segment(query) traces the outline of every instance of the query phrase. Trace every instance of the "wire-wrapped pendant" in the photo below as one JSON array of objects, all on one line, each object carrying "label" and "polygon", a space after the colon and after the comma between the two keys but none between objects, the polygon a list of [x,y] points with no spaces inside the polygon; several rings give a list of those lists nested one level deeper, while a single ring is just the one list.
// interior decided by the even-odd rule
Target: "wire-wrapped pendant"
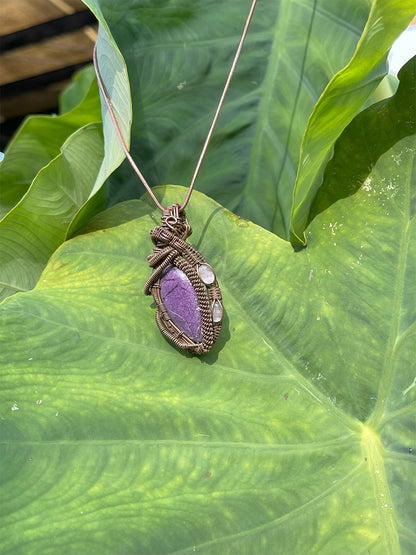
[{"label": "wire-wrapped pendant", "polygon": [[223,315],[222,297],[214,271],[199,252],[185,241],[193,231],[186,219],[185,211],[177,203],[162,211],[162,225],[151,230],[151,237],[155,246],[152,254],[148,256],[149,266],[154,269],[144,288],[145,295],[152,294],[157,306],[156,321],[161,332],[178,347],[199,354],[207,353],[219,337]]}]

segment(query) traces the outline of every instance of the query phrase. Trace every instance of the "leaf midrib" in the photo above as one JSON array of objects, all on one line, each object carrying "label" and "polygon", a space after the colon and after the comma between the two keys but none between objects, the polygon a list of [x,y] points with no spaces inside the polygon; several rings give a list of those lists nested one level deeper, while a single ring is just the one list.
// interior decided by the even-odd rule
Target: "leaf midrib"
[{"label": "leaf midrib", "polygon": [[[252,141],[252,145],[247,181],[240,197],[240,211],[247,214],[247,206],[253,196],[253,189],[256,183],[256,174],[258,170],[258,164],[257,162],[260,158],[262,138],[264,131],[264,122],[268,121],[269,106],[272,101],[274,87],[271,86],[277,78],[277,70],[278,66],[277,61],[280,57],[284,47],[282,48],[283,33],[280,33],[281,26],[285,27],[284,15],[288,19],[288,2],[282,2],[279,8],[279,17],[274,29],[270,51],[269,60],[264,76],[262,86],[264,90],[259,106],[258,115]],[[280,204],[276,202],[277,207]]]},{"label": "leaf midrib", "polygon": [[344,446],[348,443],[350,448],[352,444],[360,442],[360,438],[353,434],[349,436],[326,441],[294,444],[223,441],[192,440],[172,439],[152,439],[148,440],[131,438],[121,439],[92,439],[88,438],[84,439],[62,440],[30,440],[22,439],[4,440],[0,441],[0,446],[20,445],[25,446],[47,446],[60,445],[88,446],[92,445],[99,446],[123,445],[146,446],[185,446],[203,448],[228,448],[245,450],[254,448],[257,450],[289,453],[290,452],[306,451],[310,452],[328,448]]},{"label": "leaf midrib", "polygon": [[[292,109],[290,116],[290,121],[286,141],[286,146],[284,154],[276,180],[276,185],[278,188],[286,165],[286,161],[289,155],[289,145],[291,141],[295,115],[297,108],[302,86],[304,79],[305,68],[311,37],[313,25],[315,18],[317,4],[317,0],[313,0],[312,12],[309,23],[304,49],[301,67],[299,73],[299,78]],[[277,226],[276,218],[278,213],[281,211],[280,203],[276,201],[274,212],[272,218],[271,230],[275,230]],[[287,232],[289,227],[286,217],[284,223]],[[298,165],[300,161],[300,153],[299,151],[298,160]],[[292,189],[293,191],[296,181],[296,177]],[[289,222],[290,224],[290,214],[288,214]],[[299,170],[295,169],[297,177],[298,171]]]},{"label": "leaf midrib", "polygon": [[379,434],[369,426],[363,425],[362,442],[362,450],[368,465],[369,476],[373,484],[374,498],[375,508],[378,512],[380,525],[380,533],[384,539],[386,547],[386,553],[393,554],[401,554],[398,536],[396,516],[388,482],[384,462],[384,453]]},{"label": "leaf midrib", "polygon": [[[392,316],[389,336],[386,349],[385,360],[379,385],[376,402],[373,411],[368,420],[368,425],[376,429],[381,427],[395,372],[399,347],[401,343],[399,333],[401,308],[403,300],[406,266],[409,245],[410,243],[409,239],[411,225],[410,212],[411,195],[410,192],[410,180],[411,172],[409,167],[406,172],[407,180],[405,190],[405,196],[403,204],[403,223],[399,246],[398,270],[396,276],[394,291],[393,312]],[[414,156],[409,156],[409,166],[413,165],[413,160]]]}]

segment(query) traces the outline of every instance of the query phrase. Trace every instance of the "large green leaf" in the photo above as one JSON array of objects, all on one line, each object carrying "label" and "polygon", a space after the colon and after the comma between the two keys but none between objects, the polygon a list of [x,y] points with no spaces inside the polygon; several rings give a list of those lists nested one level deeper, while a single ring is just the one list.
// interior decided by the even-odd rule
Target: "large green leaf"
[{"label": "large green leaf", "polygon": [[325,171],[323,183],[316,193],[309,211],[307,223],[309,224],[314,217],[339,199],[354,194],[364,183],[373,166],[381,155],[405,136],[416,134],[416,55],[399,72],[400,85],[395,95],[373,105],[362,112],[349,124],[335,144],[334,156],[328,164]]},{"label": "large green leaf", "polygon": [[[126,66],[123,58],[119,51],[107,26],[100,24],[97,41],[97,55],[99,70],[102,77],[107,94],[111,97],[120,130],[127,148],[130,144],[130,132],[132,113],[130,90]],[[101,207],[101,200],[103,193],[102,187],[106,180],[121,163],[125,156],[108,110],[102,100],[104,145],[104,157],[89,198],[88,202],[83,205],[71,223],[67,232],[68,238],[76,232],[94,216],[95,216]],[[97,6],[95,13],[99,18],[101,12]],[[96,2],[90,1],[92,8]]]},{"label": "large green leaf", "polygon": [[[322,184],[324,167],[333,153],[334,142],[352,119],[379,82],[386,72],[385,65],[388,52],[394,40],[415,15],[415,0],[375,0],[367,23],[355,53],[348,66],[334,77],[317,103],[311,116],[303,139],[292,209],[290,238],[293,244],[305,244],[304,232],[309,219],[309,212],[317,191]],[[414,105],[414,89],[407,86],[407,95],[401,95],[400,102]]]},{"label": "large green leaf", "polygon": [[34,287],[50,256],[65,239],[69,224],[80,208],[88,200],[102,161],[103,153],[103,143],[101,126],[97,124],[90,124],[72,134],[61,148],[61,153],[38,173],[30,188],[20,201],[0,222],[0,300],[18,291],[25,291]]},{"label": "large green leaf", "polygon": [[[240,215],[246,217],[284,237],[288,237],[292,195],[299,163],[302,138],[312,113],[304,141],[295,202],[296,219],[312,200],[337,137],[364,103],[386,71],[384,63],[389,47],[414,14],[414,0],[376,0],[364,34],[359,43],[372,3],[368,0],[305,0],[301,2],[265,0],[258,4],[230,90],[197,183],[197,187]],[[153,185],[173,182],[185,185],[189,183],[227,75],[249,6],[249,0],[222,2],[218,0],[162,0],[132,4],[128,1],[86,0],[103,24],[108,25],[126,60],[132,85],[134,116],[132,135],[132,153],[148,181]],[[137,195],[138,181],[129,168],[123,168],[116,184],[115,199]],[[313,112],[315,104],[322,93],[321,101]]]},{"label": "large green leaf", "polygon": [[101,116],[97,85],[91,74],[86,76],[89,84],[81,102],[66,113],[59,116],[31,116],[26,119],[6,149],[4,159],[0,165],[0,181],[1,185],[0,204],[0,219],[4,217],[22,198],[27,191],[38,172],[60,153],[60,148],[70,135],[86,124],[101,121]]},{"label": "large green leaf", "polygon": [[[63,110],[71,108],[81,97],[81,103],[66,113],[55,118],[44,116],[30,119],[24,124],[7,151],[2,167],[2,204],[5,214],[0,223],[0,300],[18,291],[28,290],[33,287],[51,255],[61,243],[105,207],[106,195],[103,183],[125,157],[107,110],[103,114],[104,145],[100,127],[93,123],[82,127],[85,121],[101,120],[97,83],[88,87],[92,74],[89,68],[83,72],[64,96],[62,104]],[[119,118],[127,143],[131,114],[130,96],[125,64],[110,35],[100,27],[98,39],[101,71],[108,91],[127,119]],[[88,90],[84,98],[86,83]]]},{"label": "large green leaf", "polygon": [[[414,370],[416,237],[415,233],[415,139],[408,136],[380,157],[363,188],[355,195],[338,202],[316,217],[308,229],[308,248],[297,253],[280,238],[226,211],[196,192],[187,212],[195,231],[191,241],[215,267],[222,288],[226,313],[222,337],[209,355],[200,358],[186,355],[172,347],[155,328],[152,301],[141,292],[149,271],[145,258],[152,248],[148,233],[160,217],[149,203],[134,201],[112,208],[90,225],[88,232],[66,243],[52,258],[35,289],[6,299],[1,306],[0,348],[1,378],[1,542],[3,554],[155,554],[190,553],[231,554],[413,554],[416,548],[413,516],[416,512],[414,441],[416,394]],[[157,190],[165,205],[184,195],[183,189]]]}]

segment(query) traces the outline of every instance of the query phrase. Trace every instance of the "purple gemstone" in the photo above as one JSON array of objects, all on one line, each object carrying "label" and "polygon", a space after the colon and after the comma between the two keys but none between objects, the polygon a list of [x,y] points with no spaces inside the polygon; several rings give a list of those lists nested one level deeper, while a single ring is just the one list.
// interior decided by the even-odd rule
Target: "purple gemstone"
[{"label": "purple gemstone", "polygon": [[161,292],[161,298],[170,317],[177,327],[195,342],[201,342],[203,338],[202,333],[201,320],[201,316],[196,293],[190,281],[184,272],[175,266],[170,266],[163,272],[160,280]]}]

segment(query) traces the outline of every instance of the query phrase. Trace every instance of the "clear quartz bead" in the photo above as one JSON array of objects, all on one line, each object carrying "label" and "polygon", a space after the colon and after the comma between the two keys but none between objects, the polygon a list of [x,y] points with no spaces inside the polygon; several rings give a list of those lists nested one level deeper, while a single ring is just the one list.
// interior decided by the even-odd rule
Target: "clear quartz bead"
[{"label": "clear quartz bead", "polygon": [[219,300],[215,300],[212,307],[212,315],[213,323],[218,323],[222,321],[223,317],[223,308],[221,303]]},{"label": "clear quartz bead", "polygon": [[216,278],[215,273],[211,266],[207,264],[200,264],[197,270],[198,274],[198,275],[203,283],[206,285],[211,285],[215,282]]}]

